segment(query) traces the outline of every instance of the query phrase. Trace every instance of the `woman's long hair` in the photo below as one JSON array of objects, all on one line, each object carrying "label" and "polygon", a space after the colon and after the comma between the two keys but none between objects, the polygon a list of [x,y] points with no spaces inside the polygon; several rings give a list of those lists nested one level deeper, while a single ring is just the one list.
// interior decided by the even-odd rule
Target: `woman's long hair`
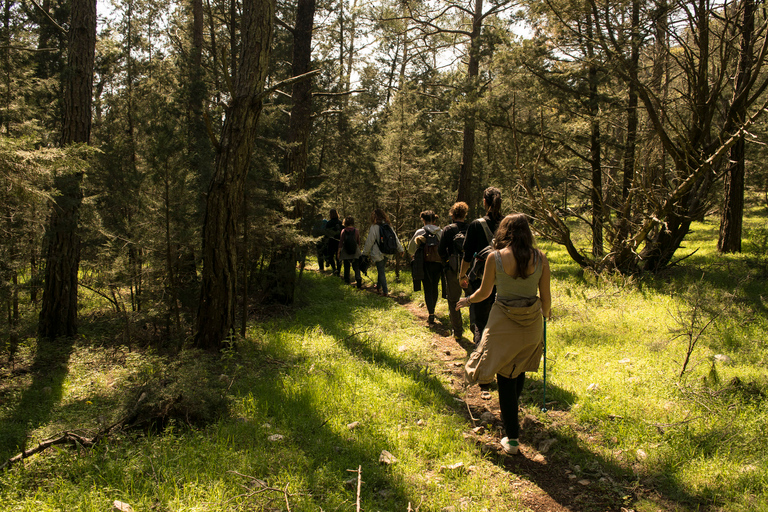
[{"label": "woman's long hair", "polygon": [[507,247],[511,247],[516,264],[516,268],[515,277],[524,278],[528,277],[528,268],[532,260],[537,261],[539,257],[539,252],[534,246],[533,235],[526,215],[522,214],[512,214],[503,218],[495,234],[494,243],[494,248],[500,250]]},{"label": "woman's long hair", "polygon": [[487,187],[482,195],[487,209],[486,213],[488,217],[498,222],[502,217],[501,212],[501,191],[494,187]]},{"label": "woman's long hair", "polygon": [[386,213],[380,208],[376,208],[372,213],[372,223],[376,224],[383,223],[389,224],[389,219]]}]

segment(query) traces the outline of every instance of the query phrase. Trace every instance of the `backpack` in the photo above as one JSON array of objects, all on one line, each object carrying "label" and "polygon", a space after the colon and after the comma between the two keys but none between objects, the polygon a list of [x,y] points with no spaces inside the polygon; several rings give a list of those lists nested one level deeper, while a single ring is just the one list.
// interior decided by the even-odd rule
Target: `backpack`
[{"label": "backpack", "polygon": [[355,256],[358,246],[355,235],[355,229],[345,229],[342,233],[341,237],[342,241],[342,245],[343,251],[349,255]]},{"label": "backpack", "polygon": [[397,238],[391,227],[385,223],[381,223],[379,226],[379,238],[377,242],[380,251],[384,254],[395,254],[398,250],[398,245]]},{"label": "backpack", "polygon": [[493,234],[490,230],[485,219],[480,217],[479,221],[484,229],[488,243],[488,245],[475,254],[474,257],[471,269],[467,274],[469,281],[473,281],[478,279],[482,279],[484,272],[486,258],[493,252]]},{"label": "backpack", "polygon": [[332,219],[326,223],[326,235],[331,239],[335,240],[339,240],[340,234],[343,229],[343,225],[340,221],[336,219]]},{"label": "backpack", "polygon": [[458,273],[460,269],[463,252],[463,248],[465,240],[466,226],[464,231],[458,231],[454,236],[450,246],[449,262],[448,262],[450,267],[453,272]]},{"label": "backpack", "polygon": [[442,262],[438,251],[439,239],[435,232],[429,231],[425,226],[424,231],[425,231],[424,256],[424,262]]}]

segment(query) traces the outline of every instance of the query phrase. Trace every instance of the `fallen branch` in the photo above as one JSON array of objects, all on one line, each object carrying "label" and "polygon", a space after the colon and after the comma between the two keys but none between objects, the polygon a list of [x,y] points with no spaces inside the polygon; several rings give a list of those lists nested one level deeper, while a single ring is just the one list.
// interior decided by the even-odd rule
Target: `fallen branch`
[{"label": "fallen branch", "polygon": [[66,444],[70,444],[77,446],[91,447],[97,440],[98,434],[93,438],[88,438],[80,435],[74,432],[65,432],[57,437],[47,439],[41,442],[35,447],[24,451],[10,458],[0,467],[0,471],[8,469],[14,464],[43,451],[55,445]]},{"label": "fallen branch", "polygon": [[0,466],[0,471],[7,470],[16,463],[43,451],[55,445],[68,444],[90,448],[96,444],[118,427],[121,426],[134,416],[141,402],[146,398],[146,394],[142,393],[134,407],[129,413],[113,424],[101,429],[92,437],[86,437],[74,431],[66,431],[56,437],[50,438],[41,442],[35,447],[24,451],[10,458]]},{"label": "fallen branch", "polygon": [[285,502],[286,502],[287,512],[291,512],[291,510],[288,498],[289,496],[288,491],[287,493],[288,488],[288,484],[286,484],[285,488],[283,491]]}]

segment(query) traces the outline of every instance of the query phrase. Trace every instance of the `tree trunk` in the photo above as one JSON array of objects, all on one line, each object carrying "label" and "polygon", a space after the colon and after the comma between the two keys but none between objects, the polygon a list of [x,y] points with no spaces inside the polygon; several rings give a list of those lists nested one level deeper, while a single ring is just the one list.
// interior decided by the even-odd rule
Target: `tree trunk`
[{"label": "tree trunk", "polygon": [[[703,148],[709,143],[712,118],[714,110],[709,79],[710,53],[710,16],[706,0],[698,0],[694,13],[697,20],[699,32],[696,41],[699,57],[691,86],[694,104],[688,132],[689,147],[683,156],[676,160],[677,180],[683,181],[702,165],[700,159]],[[670,264],[675,253],[688,233],[692,222],[701,218],[704,214],[706,197],[713,180],[712,172],[707,172],[697,179],[687,193],[674,204],[674,208],[665,216],[663,228],[647,243],[641,254],[645,264],[644,269],[655,273]]]},{"label": "tree trunk", "polygon": [[217,350],[234,329],[237,285],[237,234],[246,177],[250,164],[262,102],[259,94],[263,89],[267,74],[275,11],[275,0],[244,0],[243,5],[242,30],[242,50],[240,54],[234,94],[227,112],[211,183],[209,187],[203,229],[203,270],[200,300],[197,319],[196,347]]},{"label": "tree trunk", "polygon": [[616,239],[612,242],[612,251],[614,255],[614,266],[627,270],[633,269],[636,265],[634,259],[633,248],[626,243],[630,230],[633,198],[631,193],[635,177],[637,131],[638,131],[638,99],[637,88],[640,44],[639,23],[640,7],[639,0],[632,0],[632,26],[630,56],[628,74],[629,74],[627,108],[627,128],[623,159],[622,206],[620,213],[619,228]]},{"label": "tree trunk", "polygon": [[[667,50],[669,43],[668,29],[669,25],[669,14],[666,0],[658,0],[657,16],[654,20],[654,36],[653,61],[651,83],[651,89],[654,93],[651,98],[654,109],[659,112],[666,107],[669,89],[668,65],[669,57]],[[646,177],[645,188],[654,194],[656,190],[668,187],[666,179],[666,150],[664,144],[658,139],[658,155],[656,155],[656,161],[651,163],[650,171]],[[647,123],[649,131],[653,132],[653,122],[648,118]]]},{"label": "tree trunk", "polygon": [[588,20],[586,25],[587,31],[587,55],[589,60],[588,69],[588,80],[589,96],[588,100],[591,123],[590,144],[591,190],[592,230],[592,254],[596,257],[602,256],[604,251],[603,238],[603,200],[600,125],[599,118],[598,79],[598,70],[595,61],[595,54],[592,41],[593,35],[592,21]]},{"label": "tree trunk", "polygon": [[480,37],[482,26],[482,19],[483,0],[476,0],[472,31],[470,39],[467,86],[468,101],[470,110],[466,115],[464,122],[462,154],[462,159],[460,169],[457,196],[457,201],[463,201],[471,205],[473,169],[473,160],[475,148],[476,116],[475,107],[478,91],[477,81],[479,74],[480,44]]},{"label": "tree trunk", "polygon": [[[81,173],[71,173],[57,177],[55,185],[60,194],[55,200],[51,212],[46,235],[47,245],[44,291],[38,329],[39,337],[54,339],[59,336],[74,336],[77,331],[77,285],[80,249],[77,229],[82,195],[81,187],[82,177]],[[62,146],[74,143],[88,143],[90,137],[92,90],[96,34],[96,0],[72,0],[71,20],[69,34],[68,61],[64,87],[64,122],[62,136]]]},{"label": "tree trunk", "polygon": [[[718,244],[718,250],[722,253],[741,252],[742,225],[744,204],[745,152],[746,146],[743,134],[731,149],[729,165],[727,169],[725,181],[725,199],[721,214],[721,220]],[[754,0],[743,0],[742,4],[743,14],[743,23],[741,28],[740,55],[739,65],[734,87],[734,114],[739,127],[746,121],[747,114],[746,103],[746,93],[751,78],[754,24],[755,10]]]},{"label": "tree trunk", "polygon": [[[312,82],[309,78],[294,83],[292,87],[292,106],[287,135],[288,148],[285,160],[285,171],[290,183],[293,183],[293,192],[303,191],[306,185],[306,174],[309,134],[311,129],[312,99],[311,90]],[[266,300],[274,303],[291,304],[294,298],[297,254],[292,243],[276,250],[272,255],[268,271],[273,284],[268,287]],[[297,5],[296,24],[293,32],[294,38],[292,76],[300,76],[310,71],[312,34],[315,10],[315,0],[299,0]],[[302,218],[304,207],[304,200],[297,200],[292,211],[287,213],[290,217],[297,220]]]}]

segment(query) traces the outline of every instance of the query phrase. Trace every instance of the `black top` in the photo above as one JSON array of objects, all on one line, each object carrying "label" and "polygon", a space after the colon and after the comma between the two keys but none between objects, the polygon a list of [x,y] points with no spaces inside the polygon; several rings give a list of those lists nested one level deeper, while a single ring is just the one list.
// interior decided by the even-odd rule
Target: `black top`
[{"label": "black top", "polygon": [[[484,248],[489,245],[485,230],[477,218],[471,222],[467,229],[466,238],[464,246],[464,261],[471,262],[476,254]],[[498,227],[499,222],[493,220],[487,216],[483,216],[492,234]]]},{"label": "black top", "polygon": [[326,225],[326,230],[329,234],[332,240],[339,241],[341,232],[344,227],[340,219],[330,219]]},{"label": "black top", "polygon": [[438,252],[441,258],[444,262],[447,261],[454,250],[453,243],[453,239],[458,232],[462,232],[466,233],[467,229],[467,223],[460,221],[445,227],[442,234],[438,248]]}]

